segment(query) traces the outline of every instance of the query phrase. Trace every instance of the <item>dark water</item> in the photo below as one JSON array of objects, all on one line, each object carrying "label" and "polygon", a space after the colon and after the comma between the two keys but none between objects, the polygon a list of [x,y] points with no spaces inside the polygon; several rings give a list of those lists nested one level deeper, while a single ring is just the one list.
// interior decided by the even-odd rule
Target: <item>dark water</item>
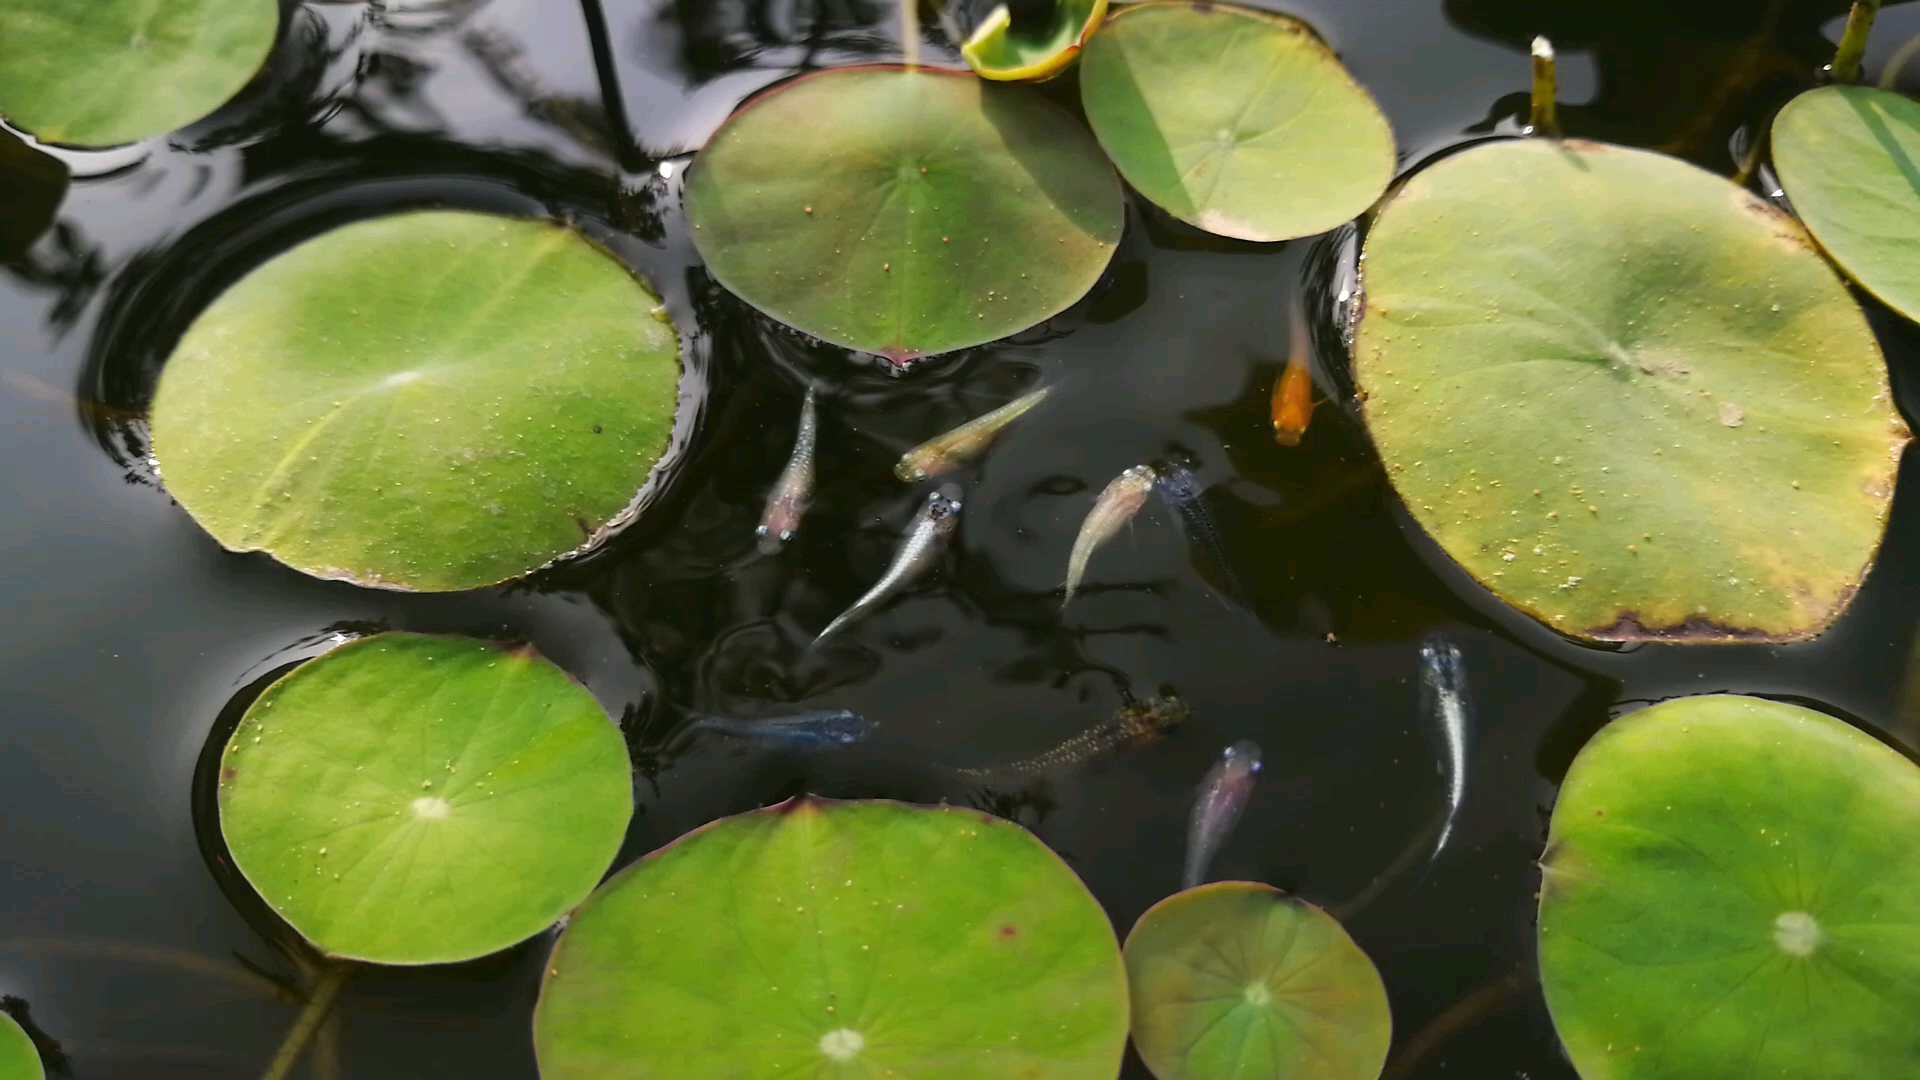
[{"label": "dark water", "polygon": [[[1213,873],[1269,881],[1334,907],[1355,897],[1419,834],[1443,791],[1416,714],[1416,641],[1437,628],[1461,642],[1480,704],[1469,797],[1454,842],[1422,882],[1396,881],[1349,923],[1391,989],[1400,1077],[1569,1078],[1532,976],[1535,867],[1556,782],[1583,740],[1612,716],[1669,695],[1726,690],[1779,695],[1832,711],[1909,748],[1920,745],[1920,702],[1905,682],[1920,591],[1920,503],[1907,476],[1880,562],[1849,613],[1822,639],[1791,647],[1588,649],[1565,642],[1493,601],[1409,527],[1350,412],[1325,404],[1299,450],[1272,445],[1265,399],[1283,356],[1288,290],[1311,290],[1329,387],[1340,377],[1332,301],[1351,234],[1265,247],[1206,238],[1135,202],[1114,269],[1091,298],[1041,328],[898,378],[773,326],[718,289],[699,267],[662,160],[693,151],[741,97],[800,68],[894,56],[891,4],[867,0],[605,0],[603,44],[622,93],[604,108],[591,24],[564,0],[413,0],[379,13],[357,4],[296,3],[269,75],[222,113],[173,138],[130,150],[38,157],[0,133],[0,545],[0,993],[23,996],[83,1077],[255,1077],[294,1014],[272,981],[299,976],[270,919],[223,875],[193,775],[204,746],[262,679],[359,626],[525,637],[587,684],[627,730],[643,777],[624,862],[707,820],[799,793],[982,802],[1029,825],[1081,873],[1121,929],[1176,886],[1191,789],[1224,744],[1256,737],[1268,762],[1249,813]],[[366,592],[220,551],[151,480],[137,418],[173,339],[209,297],[265,257],[340,221],[422,204],[554,213],[578,221],[659,285],[710,397],[684,472],[644,523],[589,560],[511,586],[441,597]],[[1525,42],[1545,30],[1562,49],[1562,122],[1572,133],[1661,148],[1729,174],[1733,135],[1804,85],[1829,55],[1844,3],[1565,4],[1531,0],[1318,0],[1275,6],[1313,21],[1390,113],[1408,169],[1457,144],[1513,129],[1525,106]],[[545,939],[470,965],[361,974],[312,1065],[316,1076],[526,1078],[535,1075],[528,1026]],[[872,581],[919,496],[889,476],[900,451],[1031,386],[1085,372],[1083,389],[1020,422],[972,477],[954,556],[913,595],[810,655],[805,642]],[[1085,597],[1062,619],[1054,592],[1091,494],[1126,465],[1176,454],[1196,461],[1254,614],[1223,604],[1220,574],[1157,507],[1095,560]],[[1019,795],[990,800],[936,768],[1036,753],[1106,718],[1124,698],[1170,688],[1194,706],[1195,720],[1160,744]],[[788,702],[849,707],[883,721],[879,737],[848,754],[807,757],[670,749],[678,713],[744,711]],[[822,381],[821,488],[801,539],[777,559],[754,555],[752,529],[789,445],[803,377]],[[1911,423],[1920,332],[1874,308]],[[1883,13],[1867,75],[1920,27],[1920,4]]]}]

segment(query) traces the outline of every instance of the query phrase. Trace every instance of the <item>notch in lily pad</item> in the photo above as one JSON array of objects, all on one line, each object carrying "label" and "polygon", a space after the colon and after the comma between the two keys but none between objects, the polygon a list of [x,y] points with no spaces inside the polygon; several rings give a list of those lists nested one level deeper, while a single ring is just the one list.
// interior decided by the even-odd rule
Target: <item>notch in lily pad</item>
[{"label": "notch in lily pad", "polygon": [[224,548],[263,552],[307,574],[377,587],[421,591],[462,590],[507,580],[598,543],[639,510],[674,432],[681,372],[678,341],[652,290],[616,259],[565,224],[459,211],[424,211],[358,222],[311,239],[252,271],[209,306],[188,329],[162,372],[152,412],[153,447],[167,490]]},{"label": "notch in lily pad", "polygon": [[660,1076],[936,1076],[946,1080],[1112,1080],[1119,1068],[1127,1027],[1126,978],[1111,924],[1085,887],[1060,859],[1020,826],[967,809],[801,798],[705,825],[619,873],[576,913],[554,950],[535,1014],[534,1039],[542,1080],[603,1080]]},{"label": "notch in lily pad", "polygon": [[1394,138],[1384,113],[1308,26],[1292,18],[1224,4],[1186,0],[1156,0],[1120,8],[1089,41],[1079,70],[1083,104],[1096,137],[1130,184],[1168,213],[1210,232],[1251,241],[1277,241],[1325,232],[1365,212],[1385,190],[1397,165]]},{"label": "notch in lily pad", "polygon": [[1236,881],[1203,885],[1168,897],[1142,915],[1127,938],[1125,956],[1131,991],[1134,1045],[1157,1080],[1375,1080],[1381,1073],[1391,1040],[1391,1016],[1385,988],[1376,967],[1334,918],[1321,909],[1264,884]]},{"label": "notch in lily pad", "polygon": [[1799,224],[1733,183],[1661,154],[1576,140],[1525,139],[1496,141],[1449,157],[1410,178],[1381,208],[1365,243],[1364,307],[1355,334],[1353,367],[1369,429],[1412,519],[1497,597],[1569,636],[1598,640],[1793,641],[1822,632],[1845,608],[1867,572],[1884,533],[1898,459],[1910,436],[1891,402],[1884,362],[1863,314]]},{"label": "notch in lily pad", "polygon": [[1057,75],[1074,61],[1107,14],[1108,0],[1054,0],[1048,20],[1025,31],[1015,27],[1007,4],[998,4],[962,45],[961,53],[974,72],[984,78],[1000,81],[1049,79]]},{"label": "notch in lily pad", "polygon": [[85,147],[113,146],[171,132],[209,114],[240,92],[262,67],[272,49],[280,26],[280,4],[273,0],[88,0],[82,4],[60,0],[0,0],[0,116],[43,141]]},{"label": "notch in lily pad", "polygon": [[1124,225],[1124,205],[1119,180],[1085,127],[1029,87],[988,82],[960,72],[876,66],[838,69],[800,77],[750,100],[717,131],[687,172],[685,200],[695,242],[711,274],[726,288],[769,316],[826,342],[883,356],[896,364],[1002,339],[1061,313],[1093,288],[1113,256]]},{"label": "notch in lily pad", "polygon": [[1581,1076],[1596,1080],[1742,1080],[1763,1075],[1827,1080],[1911,1075],[1920,1053],[1920,768],[1877,740],[1829,716],[1791,704],[1738,696],[1707,696],[1671,701],[1630,714],[1604,728],[1575,758],[1552,814],[1539,912],[1539,970],[1555,1027]]}]

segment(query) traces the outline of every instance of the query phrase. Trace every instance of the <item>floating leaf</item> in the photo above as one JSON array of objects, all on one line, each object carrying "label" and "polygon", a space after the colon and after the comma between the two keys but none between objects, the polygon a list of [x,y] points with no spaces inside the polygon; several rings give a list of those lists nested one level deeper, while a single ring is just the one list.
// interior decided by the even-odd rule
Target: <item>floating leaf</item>
[{"label": "floating leaf", "polygon": [[622,265],[564,225],[438,210],[352,224],[307,242],[256,269],[212,304],[186,333],[161,375],[152,417],[154,449],[169,492],[227,549],[262,550],[305,573],[382,587],[421,590],[461,590],[515,577],[594,541],[620,519],[669,443],[678,395],[678,347],[672,328],[652,316],[658,299]]},{"label": "floating leaf", "polygon": [[965,73],[863,66],[799,77],[747,103],[715,134],[688,172],[685,200],[696,244],[714,276],[730,290],[774,318],[829,342],[882,355],[897,362],[993,341],[1051,318],[1083,296],[1099,280],[1119,241],[1124,217],[1120,185],[1092,137],[1066,113],[1026,87],[985,82]]},{"label": "floating leaf", "polygon": [[44,1070],[36,1049],[26,1032],[6,1013],[0,1011],[0,1080],[44,1080]]},{"label": "floating leaf", "polygon": [[1920,1076],[1920,769],[1889,748],[1839,721],[1804,708],[1754,698],[1713,696],[1672,701],[1631,714],[1605,728],[1577,755],[1551,819],[1539,916],[1541,978],[1555,1025],[1581,1075],[1594,1080],[1748,1080],[1758,1077],[1834,1080]]},{"label": "floating leaf", "polygon": [[1801,220],[1842,269],[1876,297],[1912,320],[1920,318],[1920,188],[1920,103],[1894,93],[1857,86],[1827,86],[1799,96],[1780,111],[1772,128],[1773,160],[1781,182]]},{"label": "floating leaf", "polygon": [[1170,214],[1212,232],[1254,241],[1276,241],[1328,231],[1365,211],[1387,187],[1395,168],[1394,136],[1380,108],[1306,25],[1290,18],[1221,4],[1162,0],[1122,7],[1088,43],[1080,73],[1083,103],[1094,133],[1130,184]]},{"label": "floating leaf", "polygon": [[264,64],[279,31],[279,3],[267,0],[0,0],[0,115],[43,140],[81,146],[110,146],[170,132],[209,114],[238,93]]},{"label": "floating leaf", "polygon": [[1160,1080],[1377,1080],[1391,1040],[1391,1017],[1385,988],[1376,968],[1335,919],[1320,909],[1263,884],[1221,881],[1177,893],[1145,912],[1129,935],[1124,949],[1132,1000],[1134,1042],[1141,1058]]},{"label": "floating leaf", "polygon": [[1881,356],[1861,312],[1797,223],[1729,182],[1664,155],[1594,143],[1507,139],[1449,157],[1413,177],[1382,208],[1365,244],[1364,309],[1356,334],[1353,363],[1367,421],[1397,489],[1417,523],[1498,597],[1569,635],[1594,639],[1789,640],[1817,634],[1841,612],[1862,579],[1883,533],[1898,455],[1909,437],[1892,406]]},{"label": "floating leaf", "polygon": [[267,689],[244,716],[224,750],[219,788],[220,826],[236,866],[267,903],[319,949],[333,956],[386,964],[458,962],[500,950],[542,931],[583,900],[612,863],[633,810],[631,780],[623,739],[589,693],[530,649],[460,638],[385,633],[348,644],[302,666]]},{"label": "floating leaf", "polygon": [[803,798],[709,824],[620,873],[581,908],[555,948],[535,1016],[535,1043],[542,1080],[613,1080],[664,1077],[923,1077],[944,1080],[1112,1080],[1119,1067],[1127,1026],[1125,974],[1110,923],[1083,885],[1061,861],[1019,826],[969,809]]},{"label": "floating leaf", "polygon": [[1044,25],[1026,33],[1014,28],[1007,5],[996,6],[960,49],[969,66],[982,77],[995,80],[1038,80],[1055,76],[1073,61],[1106,14],[1108,0],[1059,0],[1052,4],[1051,19]]}]

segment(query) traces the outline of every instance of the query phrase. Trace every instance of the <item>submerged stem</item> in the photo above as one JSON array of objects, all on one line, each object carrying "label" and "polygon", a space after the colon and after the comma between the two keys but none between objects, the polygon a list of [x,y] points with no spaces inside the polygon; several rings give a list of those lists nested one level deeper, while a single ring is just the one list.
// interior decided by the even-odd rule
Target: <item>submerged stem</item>
[{"label": "submerged stem", "polygon": [[349,962],[334,962],[325,967],[310,993],[306,1004],[283,1040],[272,1061],[261,1080],[286,1080],[328,1014],[334,1001],[353,972],[355,965]]},{"label": "submerged stem", "polygon": [[1757,126],[1738,170],[1732,179],[1735,184],[1742,187],[1748,186],[1765,156],[1770,140],[1771,116],[1767,121]]},{"label": "submerged stem", "polygon": [[1544,36],[1536,36],[1532,43],[1532,87],[1529,132],[1557,138],[1561,134],[1557,121],[1556,109],[1557,75],[1554,51],[1550,41]]},{"label": "submerged stem", "polygon": [[1881,4],[1881,0],[1855,0],[1831,66],[1832,76],[1835,82],[1850,83],[1856,82],[1860,75],[1860,63],[1874,19]]},{"label": "submerged stem", "polygon": [[909,71],[915,71],[919,66],[920,38],[920,29],[918,13],[918,0],[900,0],[900,6],[904,61],[904,67]]}]

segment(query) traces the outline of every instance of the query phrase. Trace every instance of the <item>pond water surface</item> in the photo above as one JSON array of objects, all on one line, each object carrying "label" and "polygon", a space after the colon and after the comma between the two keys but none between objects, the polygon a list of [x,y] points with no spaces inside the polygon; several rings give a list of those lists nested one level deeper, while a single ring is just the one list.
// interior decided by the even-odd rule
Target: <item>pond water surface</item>
[{"label": "pond water surface", "polygon": [[[679,166],[744,95],[800,69],[896,56],[892,4],[871,0],[604,0],[603,29],[564,0],[413,0],[404,4],[296,3],[269,75],[216,117],[140,148],[58,155],[68,174],[0,165],[0,477],[0,993],[22,996],[82,1077],[256,1077],[294,1014],[267,978],[295,975],[280,929],[225,871],[196,762],[268,675],[366,627],[524,638],[579,678],[622,723],[639,765],[639,806],[621,864],[704,822],[799,793],[975,803],[1028,825],[1082,876],[1121,929],[1178,885],[1187,810],[1197,780],[1226,743],[1259,739],[1267,762],[1247,817],[1213,867],[1215,876],[1267,881],[1334,908],[1354,899],[1420,835],[1444,792],[1416,707],[1417,641],[1437,629],[1461,643],[1479,702],[1468,799],[1453,841],[1430,868],[1388,882],[1348,925],[1386,977],[1397,1027],[1393,1077],[1569,1078],[1532,973],[1536,865],[1556,784],[1580,744],[1612,716],[1672,695],[1726,690],[1780,696],[1838,714],[1910,750],[1920,746],[1920,688],[1907,683],[1920,588],[1920,500],[1905,476],[1881,559],[1848,614],[1821,639],[1789,647],[1585,649],[1498,605],[1415,531],[1387,487],[1350,405],[1322,404],[1301,448],[1273,445],[1265,410],[1285,350],[1287,297],[1300,287],[1313,299],[1325,392],[1341,385],[1335,295],[1350,269],[1352,232],[1265,247],[1203,236],[1131,198],[1127,236],[1095,294],[1043,327],[900,377],[777,327],[719,289],[701,269],[679,207]],[[365,591],[220,550],[155,484],[137,420],[172,341],[213,294],[267,256],[347,219],[432,204],[575,219],[658,285],[687,341],[706,410],[683,470],[646,521],[591,558],[500,588],[431,597]],[[1806,84],[1829,56],[1844,3],[1563,4],[1532,0],[1303,0],[1273,4],[1317,26],[1392,118],[1406,168],[1514,125],[1525,110],[1527,40],[1546,31],[1561,48],[1562,121],[1571,133],[1663,149],[1729,174],[1735,133]],[[549,934],[499,956],[454,967],[362,972],[309,1066],[315,1076],[533,1078],[529,1019]],[[806,642],[876,578],[920,495],[890,476],[900,451],[1041,383],[1072,377],[1079,387],[1016,424],[967,478],[967,509],[949,561],[910,596],[812,653]],[[1095,560],[1084,597],[1062,616],[1057,591],[1077,524],[1100,485],[1129,465],[1178,455],[1195,462],[1249,601],[1228,603],[1219,571],[1157,504]],[[1195,718],[1157,745],[1013,792],[980,790],[941,770],[1039,752],[1107,718],[1124,699],[1172,690]],[[873,741],[834,755],[748,754],[675,735],[684,711],[748,714],[795,703],[852,708],[883,724]],[[820,491],[799,541],[776,558],[756,554],[752,527],[786,456],[805,379],[821,383]],[[1869,303],[1911,424],[1920,333]],[[1920,4],[1883,13],[1866,75],[1920,27]],[[603,109],[596,37],[620,87],[616,109]],[[1072,104],[1071,78],[1045,91]]]}]

